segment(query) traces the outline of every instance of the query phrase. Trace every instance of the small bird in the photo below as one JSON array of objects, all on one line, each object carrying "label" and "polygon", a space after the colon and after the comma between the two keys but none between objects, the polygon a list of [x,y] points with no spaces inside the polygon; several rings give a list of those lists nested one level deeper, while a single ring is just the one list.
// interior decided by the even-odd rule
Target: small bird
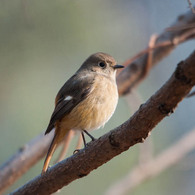
[{"label": "small bird", "polygon": [[85,147],[86,147],[86,142],[84,136],[85,132],[92,140],[96,139],[87,132],[102,127],[110,119],[114,112],[118,101],[118,92],[116,82],[116,70],[123,67],[122,65],[118,65],[113,57],[105,53],[100,52],[92,55],[84,62],[78,70],[62,87],[59,91],[56,97],[55,102],[55,107],[45,134],[48,134],[54,127],[55,129],[54,136],[49,148],[43,167],[42,174],[47,170],[49,163],[54,152],[56,148],[64,138],[70,130],[77,130],[81,131]]}]

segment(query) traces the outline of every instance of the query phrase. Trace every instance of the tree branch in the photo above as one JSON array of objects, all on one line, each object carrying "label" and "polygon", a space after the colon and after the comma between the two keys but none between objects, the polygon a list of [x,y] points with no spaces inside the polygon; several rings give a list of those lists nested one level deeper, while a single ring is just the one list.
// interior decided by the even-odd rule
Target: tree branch
[{"label": "tree branch", "polygon": [[53,136],[53,132],[52,134],[47,137],[42,134],[38,136],[26,145],[20,148],[17,153],[13,156],[5,163],[0,167],[0,194],[10,185],[14,183],[14,181],[22,175],[40,159],[43,158],[48,149],[48,145],[49,145]]},{"label": "tree branch", "polygon": [[195,23],[195,14],[193,14],[190,9],[190,11],[183,15],[179,16],[177,20],[169,29],[176,28],[180,30],[170,31],[165,31],[159,35],[153,48],[149,47],[142,51],[134,57],[123,63],[127,67],[121,71],[117,78],[117,82],[119,90],[119,95],[123,95],[129,92],[133,87],[138,85],[140,81],[144,78],[145,74],[146,67],[147,65],[148,53],[152,48],[153,52],[153,57],[152,62],[150,67],[154,66],[154,65],[168,55],[177,45],[193,38],[195,38],[195,28],[183,28],[185,27]]},{"label": "tree branch", "polygon": [[190,93],[186,96],[188,98],[194,96],[195,95],[195,91],[194,91]]},{"label": "tree branch", "polygon": [[108,195],[116,195],[120,194],[120,195],[132,192],[134,189],[136,187],[148,179],[150,179],[154,177],[166,169],[175,164],[184,157],[195,148],[195,129],[194,129],[185,135],[179,140],[170,147],[156,157],[148,161],[134,167],[127,176],[126,176],[120,181],[112,185],[105,194]]},{"label": "tree branch", "polygon": [[189,0],[188,1],[189,7],[191,10],[193,14],[195,14],[195,10],[193,6],[192,5],[191,1]]},{"label": "tree branch", "polygon": [[[147,61],[147,54],[151,49],[154,50],[153,55],[153,60],[151,66],[155,64],[160,60],[171,52],[178,44],[193,38],[195,37],[195,30],[192,28],[184,28],[185,26],[189,26],[194,25],[195,19],[195,15],[189,12],[184,15],[180,16],[177,20],[170,28],[177,26],[181,28],[180,31],[169,32],[165,31],[160,35],[158,37],[156,43],[152,48],[148,48],[142,51],[137,55],[124,63],[127,67],[117,76],[117,80],[119,92],[120,95],[127,93],[132,87],[138,84],[144,78],[145,72],[144,72]],[[19,150],[16,154],[11,157],[12,158],[3,164],[0,168],[0,194],[4,191],[12,184],[23,174],[34,165],[38,161],[44,156],[49,146],[52,135],[51,134],[46,136],[41,135],[36,138],[27,144],[27,147],[24,147],[23,150]]]},{"label": "tree branch", "polygon": [[98,139],[96,141],[90,142],[87,148],[64,160],[50,168],[42,177],[41,174],[11,194],[17,195],[30,194],[50,194],[54,192],[73,181],[89,174],[93,170],[112,159],[114,157],[127,150],[132,146],[145,140],[152,129],[164,118],[168,115],[173,112],[177,105],[190,91],[195,84],[195,50],[186,60],[179,63],[175,71],[169,80],[143,105],[140,108],[131,118],[121,125]]}]

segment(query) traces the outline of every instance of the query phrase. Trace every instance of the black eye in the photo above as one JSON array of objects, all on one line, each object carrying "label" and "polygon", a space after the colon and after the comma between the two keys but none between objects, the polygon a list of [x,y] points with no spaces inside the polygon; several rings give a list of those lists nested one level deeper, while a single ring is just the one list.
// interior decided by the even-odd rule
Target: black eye
[{"label": "black eye", "polygon": [[104,62],[99,62],[98,64],[101,68],[105,68],[106,67],[106,63]]}]

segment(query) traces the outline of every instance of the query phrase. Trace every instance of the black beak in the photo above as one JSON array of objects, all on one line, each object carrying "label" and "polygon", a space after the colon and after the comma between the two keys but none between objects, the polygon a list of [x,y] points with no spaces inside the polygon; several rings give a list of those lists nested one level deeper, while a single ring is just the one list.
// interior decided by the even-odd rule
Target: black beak
[{"label": "black beak", "polygon": [[112,67],[115,69],[124,68],[124,66],[122,65],[116,65]]}]

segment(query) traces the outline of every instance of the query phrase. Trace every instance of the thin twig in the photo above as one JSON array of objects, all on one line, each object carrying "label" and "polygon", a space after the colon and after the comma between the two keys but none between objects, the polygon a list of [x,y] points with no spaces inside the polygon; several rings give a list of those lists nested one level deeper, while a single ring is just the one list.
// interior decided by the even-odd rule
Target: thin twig
[{"label": "thin twig", "polygon": [[190,93],[186,96],[188,98],[194,96],[195,95],[195,91],[194,91]]},{"label": "thin twig", "polygon": [[[136,56],[133,58],[128,60],[124,63],[126,66],[126,68],[120,72],[117,78],[117,82],[119,87],[119,95],[123,95],[127,93],[134,87],[138,85],[141,80],[142,82],[142,72],[147,62],[147,52],[151,49],[147,48],[141,52]],[[153,58],[152,67],[164,57],[168,55],[177,45],[182,43],[185,41],[195,38],[195,29],[193,28],[189,29],[178,31],[169,32],[165,31],[159,35],[156,41],[156,43],[153,50]],[[182,27],[188,25],[194,24],[195,22],[195,16],[191,11],[187,13],[189,14],[183,15],[178,17],[178,19],[172,26]],[[139,56],[138,58],[135,57]]]},{"label": "thin twig", "polygon": [[[131,58],[127,59],[123,64],[123,66],[127,67],[128,66],[132,64],[133,62],[134,61],[141,57],[145,54],[150,53],[148,52],[155,50],[153,49],[162,48],[168,46],[174,45],[173,44],[173,42],[169,40],[167,41],[166,41],[159,43],[155,45],[154,44],[152,48],[148,47],[145,49],[141,51],[137,54]],[[117,76],[122,70],[123,69],[117,71]]]},{"label": "thin twig", "polygon": [[195,23],[190,23],[192,24],[188,24],[183,26],[177,26],[179,27],[175,26],[169,27],[164,30],[166,31],[171,31],[169,32],[174,31],[180,31],[190,29],[195,28]]},{"label": "thin twig", "polygon": [[153,53],[156,41],[158,37],[156,34],[155,34],[151,36],[150,39],[148,46],[149,50],[148,54],[147,61],[145,68],[142,70],[144,70],[143,72],[143,76],[141,77],[145,78],[148,74],[152,66],[153,57]]},{"label": "thin twig", "polygon": [[148,74],[152,66],[153,56],[153,54],[155,46],[156,41],[158,37],[158,36],[154,34],[154,35],[151,36],[150,39],[148,46],[148,50],[149,49],[147,58],[145,66],[142,71],[142,74],[140,76],[140,80],[139,82],[145,78]]},{"label": "thin twig", "polygon": [[193,6],[192,5],[191,1],[189,0],[188,1],[189,6],[192,11],[192,13],[194,13],[195,15],[195,10]]}]

